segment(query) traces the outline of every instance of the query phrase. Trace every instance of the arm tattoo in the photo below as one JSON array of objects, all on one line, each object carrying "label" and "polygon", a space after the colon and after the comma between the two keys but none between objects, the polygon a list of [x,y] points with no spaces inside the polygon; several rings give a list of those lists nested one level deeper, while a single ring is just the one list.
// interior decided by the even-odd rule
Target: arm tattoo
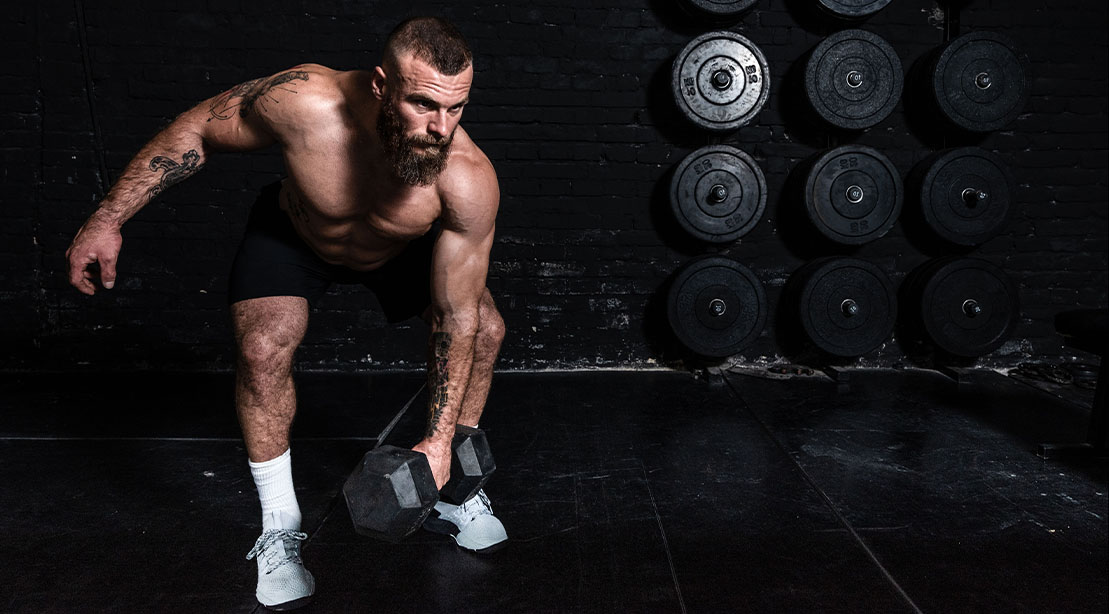
[{"label": "arm tattoo", "polygon": [[437,432],[438,425],[448,401],[448,386],[449,382],[448,369],[448,359],[451,343],[451,333],[437,332],[431,335],[430,346],[431,354],[429,358],[428,387],[430,397],[429,404],[429,419],[426,434],[428,438]]},{"label": "arm tattoo", "polygon": [[266,111],[265,102],[267,98],[276,103],[276,99],[269,95],[270,90],[278,88],[294,93],[298,91],[289,87],[279,87],[297,80],[307,81],[309,77],[309,72],[294,70],[278,74],[268,78],[255,79],[238,85],[216,98],[210,106],[210,112],[211,116],[207,121],[214,119],[223,120],[232,118],[237,107],[239,117],[247,117],[253,110],[256,102]]},{"label": "arm tattoo", "polygon": [[155,197],[169,187],[185,179],[199,171],[204,166],[200,161],[200,156],[194,148],[184,154],[180,163],[170,158],[163,156],[156,156],[149,162],[149,168],[153,171],[161,170],[163,174],[158,184],[152,187],[149,191],[151,198]]}]

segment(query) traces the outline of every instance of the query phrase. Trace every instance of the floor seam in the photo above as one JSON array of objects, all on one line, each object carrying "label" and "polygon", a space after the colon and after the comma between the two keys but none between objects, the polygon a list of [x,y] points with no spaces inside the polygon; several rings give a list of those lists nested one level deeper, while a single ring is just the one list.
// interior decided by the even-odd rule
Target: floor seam
[{"label": "floor seam", "polygon": [[790,461],[798,470],[803,478],[822,500],[838,521],[848,532],[856,543],[874,564],[894,589],[917,614],[923,614],[923,612],[892,574],[881,562],[876,555],[842,514],[827,494],[774,434],[766,423],[750,407],[727,375],[722,375],[727,388],[746,411],[757,423],[771,441]]},{"label": "floor seam", "polygon": [[644,482],[648,492],[651,504],[659,529],[675,589],[682,614],[686,614],[687,610],[682,593],[669,543],[652,489],[651,489],[646,468],[641,461],[640,466]]}]

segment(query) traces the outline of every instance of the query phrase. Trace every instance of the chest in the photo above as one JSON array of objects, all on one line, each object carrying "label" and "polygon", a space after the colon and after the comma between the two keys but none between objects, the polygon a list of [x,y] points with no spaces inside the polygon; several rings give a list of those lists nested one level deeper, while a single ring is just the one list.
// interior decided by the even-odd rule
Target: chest
[{"label": "chest", "polygon": [[303,149],[297,159],[287,159],[287,170],[292,183],[291,189],[287,189],[290,211],[315,234],[322,238],[339,239],[346,237],[371,235],[382,239],[402,241],[422,236],[441,215],[442,205],[435,186],[399,186],[390,178],[384,161],[373,155],[369,147],[361,147],[355,142],[338,147],[324,145]]}]

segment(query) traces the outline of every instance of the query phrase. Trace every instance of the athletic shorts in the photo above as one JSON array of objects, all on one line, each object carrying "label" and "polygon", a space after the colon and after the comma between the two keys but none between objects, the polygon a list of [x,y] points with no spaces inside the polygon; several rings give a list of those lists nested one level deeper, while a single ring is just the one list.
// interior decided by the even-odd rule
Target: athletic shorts
[{"label": "athletic shorts", "polygon": [[410,242],[405,249],[374,271],[361,272],[328,263],[319,258],[296,232],[286,213],[279,208],[280,182],[264,187],[252,208],[243,238],[233,264],[229,282],[229,304],[248,299],[275,296],[300,296],[313,305],[334,284],[362,284],[374,292],[388,321],[397,322],[422,315],[430,303],[430,274],[433,247],[438,235],[438,225],[425,235]]}]

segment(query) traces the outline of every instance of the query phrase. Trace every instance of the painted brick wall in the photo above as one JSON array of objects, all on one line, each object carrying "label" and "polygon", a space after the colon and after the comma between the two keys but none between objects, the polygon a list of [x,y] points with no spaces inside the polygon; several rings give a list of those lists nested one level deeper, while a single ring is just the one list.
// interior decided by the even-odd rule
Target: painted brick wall
[{"label": "painted brick wall", "polygon": [[[774,308],[789,273],[818,254],[795,236],[797,205],[787,188],[796,163],[827,147],[851,142],[873,146],[887,154],[904,175],[930,152],[964,142],[921,127],[909,98],[882,124],[858,135],[837,134],[805,122],[796,93],[799,61],[821,38],[846,25],[814,16],[805,0],[763,0],[740,22],[723,26],[753,39],[770,61],[772,98],[753,124],[732,134],[709,136],[681,120],[670,98],[670,63],[689,39],[715,27],[687,15],[669,0],[593,2],[574,0],[516,2],[218,1],[184,4],[127,1],[45,0],[10,7],[0,29],[6,87],[0,94],[2,206],[0,210],[0,356],[8,369],[226,369],[232,364],[224,282],[255,189],[281,176],[277,152],[220,155],[199,175],[170,190],[125,226],[119,283],[116,290],[88,298],[67,287],[63,251],[110,181],[145,141],[182,110],[237,83],[309,61],[343,69],[372,68],[385,35],[400,18],[419,13],[443,14],[458,23],[477,52],[475,90],[462,122],[498,168],[503,196],[489,284],[511,329],[500,366],[509,369],[674,364],[661,312],[660,287],[679,265],[700,253],[721,252],[749,265],[765,285],[772,310],[766,333],[742,354],[749,360],[782,354]],[[945,39],[946,17],[958,16],[960,30],[998,30],[1018,41],[1030,59],[1032,97],[1014,125],[976,141],[1008,159],[1018,180],[1018,211],[1008,231],[972,252],[1005,268],[1019,282],[1023,316],[1012,340],[981,363],[1006,367],[1027,359],[1068,355],[1050,321],[1059,309],[1107,305],[1107,233],[1106,4],[1079,0],[976,0],[953,15],[925,0],[896,0],[862,25],[894,45],[906,69]],[[711,250],[676,236],[666,210],[668,172],[684,155],[709,142],[735,144],[754,156],[765,170],[770,196],[763,221],[737,244]],[[316,309],[298,364],[307,369],[416,368],[423,361],[423,325],[386,327],[366,290],[345,287],[333,290]],[[917,265],[944,251],[914,240],[903,219],[886,237],[850,252],[876,263],[898,283]],[[862,365],[905,363],[902,347],[894,341],[861,359]]]}]

